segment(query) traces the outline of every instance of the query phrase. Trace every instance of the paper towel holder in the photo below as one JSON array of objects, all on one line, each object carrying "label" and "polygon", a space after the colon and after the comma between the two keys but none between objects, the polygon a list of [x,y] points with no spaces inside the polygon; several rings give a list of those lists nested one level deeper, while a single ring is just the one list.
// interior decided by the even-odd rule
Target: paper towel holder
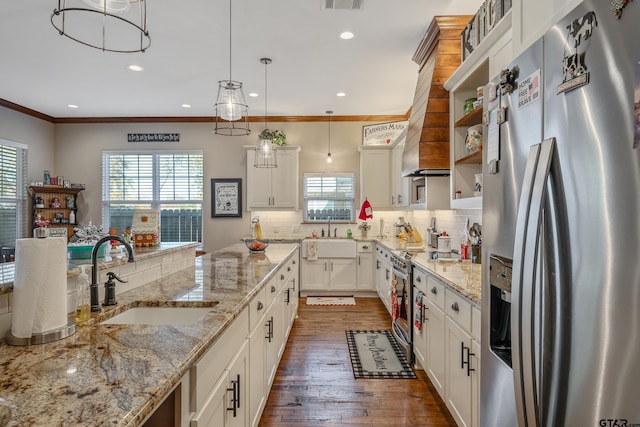
[{"label": "paper towel holder", "polygon": [[69,320],[66,326],[46,332],[38,333],[33,333],[31,337],[27,338],[23,338],[15,337],[10,330],[7,334],[6,339],[7,344],[15,346],[40,345],[59,340],[69,337],[75,334],[76,330],[76,324],[74,320]]}]

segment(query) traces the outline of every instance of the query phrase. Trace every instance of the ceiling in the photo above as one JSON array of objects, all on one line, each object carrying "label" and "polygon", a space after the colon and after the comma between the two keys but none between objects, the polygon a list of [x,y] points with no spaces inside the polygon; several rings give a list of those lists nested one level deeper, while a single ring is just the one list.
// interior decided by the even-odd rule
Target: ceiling
[{"label": "ceiling", "polygon": [[[152,45],[143,53],[119,53],[105,52],[82,45],[58,34],[51,24],[50,16],[59,3],[55,0],[21,0],[3,2],[0,22],[0,98],[54,118],[141,117],[212,117],[219,80],[230,79],[229,2],[224,0],[185,0],[177,2],[147,0],[148,27]],[[269,116],[319,116],[332,109],[337,116],[404,115],[411,106],[418,72],[412,57],[434,15],[474,14],[481,0],[363,0],[362,10],[328,10],[323,8],[324,0],[232,0],[231,78],[243,82],[250,116],[265,116],[265,67],[259,58],[269,57],[267,106]],[[347,29],[356,35],[352,40],[341,40],[338,35]],[[127,67],[132,64],[143,66],[143,72],[131,72]],[[259,97],[248,97],[249,92],[256,92]],[[80,108],[70,109],[67,104],[75,104]],[[344,92],[347,96],[337,97],[336,92]]]}]

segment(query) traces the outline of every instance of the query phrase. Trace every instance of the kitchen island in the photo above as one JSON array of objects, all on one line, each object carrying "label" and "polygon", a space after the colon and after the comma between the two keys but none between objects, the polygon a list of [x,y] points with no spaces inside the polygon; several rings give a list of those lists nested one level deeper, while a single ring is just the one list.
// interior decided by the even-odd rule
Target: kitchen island
[{"label": "kitchen island", "polygon": [[[0,374],[0,381],[3,385],[0,396],[12,406],[11,426],[41,425],[104,425],[137,426],[142,424],[147,418],[180,383],[183,378],[234,321],[257,293],[270,281],[281,266],[297,255],[298,244],[275,244],[268,247],[265,254],[250,255],[242,243],[196,259],[196,265],[158,279],[134,289],[118,295],[118,305],[92,315],[92,319],[78,326],[76,334],[66,339],[43,345],[16,347],[0,344],[0,363],[4,368]],[[188,325],[105,325],[99,322],[135,306],[202,306],[213,305],[210,312],[195,323]]]}]

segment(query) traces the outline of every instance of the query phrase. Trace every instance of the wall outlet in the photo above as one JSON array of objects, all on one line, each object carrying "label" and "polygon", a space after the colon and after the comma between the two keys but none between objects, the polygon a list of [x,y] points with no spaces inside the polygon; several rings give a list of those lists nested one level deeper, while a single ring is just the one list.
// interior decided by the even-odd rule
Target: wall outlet
[{"label": "wall outlet", "polygon": [[274,234],[278,234],[279,232],[279,225],[273,225],[273,232]]},{"label": "wall outlet", "polygon": [[296,234],[300,232],[300,225],[298,224],[293,224],[291,227],[291,232],[295,234]]}]

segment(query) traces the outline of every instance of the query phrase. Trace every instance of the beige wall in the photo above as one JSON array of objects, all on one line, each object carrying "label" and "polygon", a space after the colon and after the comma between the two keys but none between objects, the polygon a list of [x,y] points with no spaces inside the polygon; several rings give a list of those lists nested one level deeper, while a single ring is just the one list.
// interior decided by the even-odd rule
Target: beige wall
[{"label": "beige wall", "polygon": [[28,145],[28,159],[27,157],[28,171],[27,175],[29,181],[43,181],[43,170],[54,171],[54,150],[55,124],[26,115],[0,106],[0,138]]},{"label": "beige wall", "polygon": [[[130,124],[59,124],[55,126],[55,169],[55,173],[86,185],[86,190],[82,192],[78,202],[79,211],[78,220],[84,224],[91,219],[96,223],[101,223],[101,154],[103,150],[195,150],[203,150],[205,162],[205,191],[203,223],[204,231],[204,249],[209,252],[237,242],[239,238],[246,236],[249,230],[250,215],[246,210],[246,145],[254,145],[259,131],[265,126],[261,123],[252,124],[252,135],[239,137],[227,137],[214,135],[212,123],[134,123]],[[300,176],[305,172],[354,172],[359,180],[359,155],[357,148],[361,142],[361,133],[364,122],[331,122],[331,149],[334,162],[329,170],[326,161],[328,138],[328,123],[309,122],[305,123],[270,123],[269,127],[283,130],[287,135],[287,144],[301,145],[300,160]],[[243,178],[243,206],[245,210],[242,218],[211,218],[210,178],[235,178]],[[127,143],[127,133],[145,133],[149,132],[180,133],[180,143]],[[302,190],[299,178],[300,194]]]}]

